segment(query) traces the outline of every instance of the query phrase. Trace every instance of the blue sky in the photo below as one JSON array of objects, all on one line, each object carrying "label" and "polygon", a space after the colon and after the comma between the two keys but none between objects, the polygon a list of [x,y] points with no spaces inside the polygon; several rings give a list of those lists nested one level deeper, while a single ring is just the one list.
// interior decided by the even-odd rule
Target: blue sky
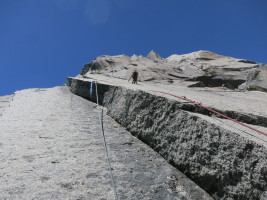
[{"label": "blue sky", "polygon": [[0,96],[10,94],[17,90],[32,88],[44,88],[62,85],[66,82],[66,77],[78,75],[84,64],[101,55],[135,54],[142,55],[147,55],[151,49],[156,51],[163,57],[167,57],[172,54],[182,54],[200,50],[207,50],[227,56],[247,59],[267,64],[267,0],[261,0],[0,0]]}]

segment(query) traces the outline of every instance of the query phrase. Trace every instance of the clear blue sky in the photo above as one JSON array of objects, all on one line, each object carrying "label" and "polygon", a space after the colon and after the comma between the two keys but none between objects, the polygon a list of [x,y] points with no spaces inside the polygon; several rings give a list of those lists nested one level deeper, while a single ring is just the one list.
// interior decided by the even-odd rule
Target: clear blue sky
[{"label": "clear blue sky", "polygon": [[182,54],[200,50],[207,50],[228,56],[247,59],[267,64],[267,0],[0,0],[0,95],[10,94],[17,90],[32,88],[44,88],[65,84],[66,77],[77,75],[85,63],[89,62],[99,55],[137,54],[146,55],[151,49],[155,50],[163,57],[167,57],[172,54]]}]

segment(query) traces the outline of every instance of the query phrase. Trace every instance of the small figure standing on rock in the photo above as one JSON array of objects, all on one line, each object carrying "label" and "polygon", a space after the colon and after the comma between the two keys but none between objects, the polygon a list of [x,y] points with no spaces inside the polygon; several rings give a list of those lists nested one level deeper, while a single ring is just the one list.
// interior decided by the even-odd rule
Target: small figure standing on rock
[{"label": "small figure standing on rock", "polygon": [[131,76],[128,81],[130,81],[131,77],[133,79],[132,84],[137,84],[138,74],[137,70],[134,70]]}]

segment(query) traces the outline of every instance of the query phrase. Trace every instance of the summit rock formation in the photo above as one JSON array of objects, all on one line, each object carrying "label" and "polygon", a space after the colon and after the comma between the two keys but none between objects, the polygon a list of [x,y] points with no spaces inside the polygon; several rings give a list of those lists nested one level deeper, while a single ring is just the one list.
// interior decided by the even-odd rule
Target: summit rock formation
[{"label": "summit rock formation", "polygon": [[80,74],[86,76],[87,74],[100,72],[104,75],[117,78],[126,79],[130,76],[131,72],[136,68],[140,73],[140,81],[159,82],[163,84],[175,84],[182,81],[187,83],[189,87],[217,87],[221,86],[232,89],[246,89],[266,91],[267,87],[266,72],[266,65],[243,59],[238,59],[224,56],[208,51],[201,51],[180,55],[173,54],[165,59],[160,57],[160,55],[154,51],[152,51],[146,56],[139,56],[135,55],[131,56],[124,55],[112,56],[100,56],[91,62],[85,65]]}]

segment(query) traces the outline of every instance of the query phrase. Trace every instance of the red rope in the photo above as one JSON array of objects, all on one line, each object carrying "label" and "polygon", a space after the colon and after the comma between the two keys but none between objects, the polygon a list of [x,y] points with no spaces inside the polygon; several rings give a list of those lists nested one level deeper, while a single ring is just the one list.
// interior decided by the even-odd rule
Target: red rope
[{"label": "red rope", "polygon": [[261,131],[245,124],[236,120],[225,115],[210,108],[202,105],[202,104],[191,100],[184,97],[179,97],[181,96],[174,95],[170,93],[154,90],[149,90],[153,92],[157,92],[165,94],[176,97],[189,102],[196,105],[206,109],[223,117],[232,121],[248,128],[264,135],[267,136],[267,133]]}]

